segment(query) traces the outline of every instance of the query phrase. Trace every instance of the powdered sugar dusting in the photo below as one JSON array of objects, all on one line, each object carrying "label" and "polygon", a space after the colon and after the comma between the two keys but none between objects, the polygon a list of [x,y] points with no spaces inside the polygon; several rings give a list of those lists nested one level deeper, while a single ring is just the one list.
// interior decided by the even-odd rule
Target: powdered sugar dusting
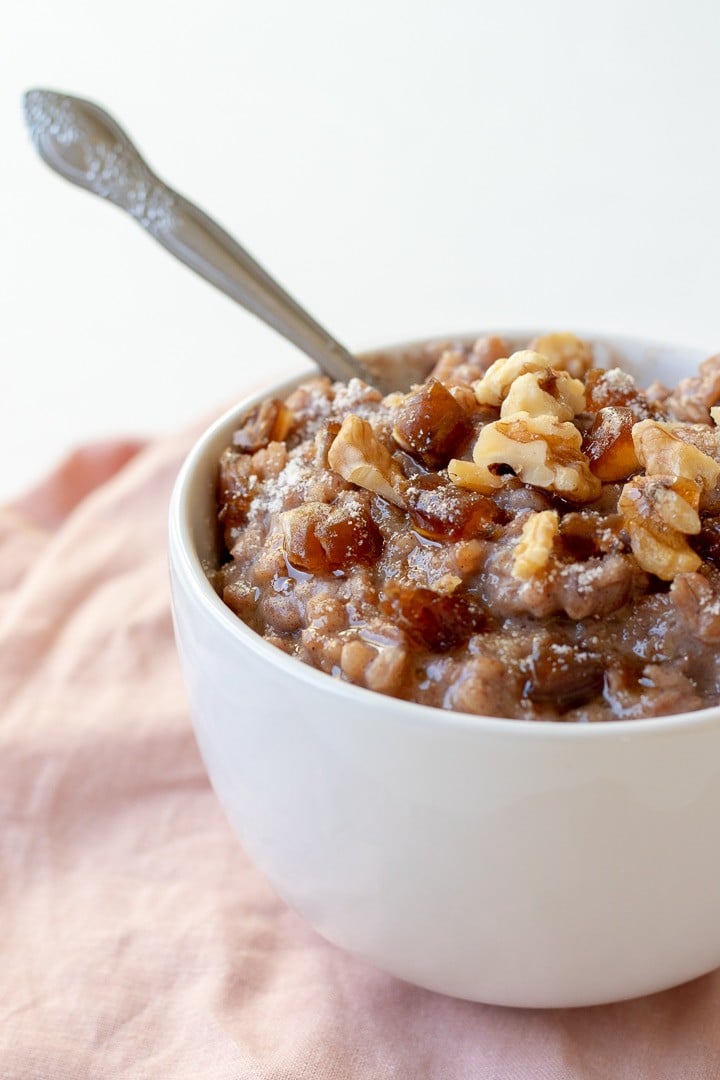
[{"label": "powdered sugar dusting", "polygon": [[290,459],[277,477],[270,482],[266,483],[253,501],[250,512],[255,516],[275,515],[286,508],[290,500],[291,493],[296,504],[300,502],[304,493],[304,486],[314,474],[313,468],[296,455]]}]

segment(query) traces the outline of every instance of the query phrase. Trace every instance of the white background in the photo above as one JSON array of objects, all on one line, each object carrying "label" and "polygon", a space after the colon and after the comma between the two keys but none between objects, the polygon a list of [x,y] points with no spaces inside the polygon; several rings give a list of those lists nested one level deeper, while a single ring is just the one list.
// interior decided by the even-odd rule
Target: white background
[{"label": "white background", "polygon": [[67,90],[102,102],[125,125],[158,172],[224,224],[351,349],[428,334],[514,324],[623,332],[714,348],[720,346],[720,7],[716,0],[609,0],[591,5],[574,0],[445,0],[368,0],[350,5],[334,0],[177,0],[173,3],[33,0],[5,10],[0,53],[1,206],[0,230],[0,500],[24,488],[70,447],[90,438],[169,431],[231,402],[259,378],[304,362],[292,348],[178,264],[118,210],[62,182],[38,160],[21,126],[20,93],[32,84]]}]

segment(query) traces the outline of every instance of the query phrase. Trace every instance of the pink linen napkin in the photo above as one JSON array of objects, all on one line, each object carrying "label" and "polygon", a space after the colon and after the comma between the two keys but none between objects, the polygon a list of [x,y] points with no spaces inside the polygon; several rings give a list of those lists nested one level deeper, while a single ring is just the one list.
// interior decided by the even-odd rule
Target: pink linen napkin
[{"label": "pink linen napkin", "polygon": [[568,1011],[512,1010],[460,1002],[409,986],[355,960],[322,940],[279,900],[239,847],[209,787],[192,733],[172,637],[166,567],[166,508],[172,482],[191,438],[184,436],[151,443],[100,446],[78,453],[41,488],[0,512],[0,1076],[5,1080],[146,1080],[485,1080],[567,1080],[580,1077],[602,1080],[713,1080],[720,1077],[720,972],[654,997],[606,1007]]}]

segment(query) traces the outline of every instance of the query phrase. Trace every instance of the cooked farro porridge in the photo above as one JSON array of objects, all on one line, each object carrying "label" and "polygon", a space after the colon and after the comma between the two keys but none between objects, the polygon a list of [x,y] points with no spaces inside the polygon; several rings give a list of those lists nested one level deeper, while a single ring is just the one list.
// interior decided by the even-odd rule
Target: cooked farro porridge
[{"label": "cooked farro porridge", "polygon": [[693,710],[720,703],[720,408],[720,353],[672,390],[658,383],[641,390],[631,375],[613,365],[598,367],[592,346],[567,332],[538,337],[514,354],[500,337],[483,337],[473,344],[426,349],[429,377],[407,393],[385,396],[356,379],[345,385],[312,378],[283,400],[267,400],[245,418],[219,463],[218,512],[226,553],[214,583],[229,607],[251,628],[275,646],[336,678],[422,704],[488,716],[583,722],[646,717]]}]

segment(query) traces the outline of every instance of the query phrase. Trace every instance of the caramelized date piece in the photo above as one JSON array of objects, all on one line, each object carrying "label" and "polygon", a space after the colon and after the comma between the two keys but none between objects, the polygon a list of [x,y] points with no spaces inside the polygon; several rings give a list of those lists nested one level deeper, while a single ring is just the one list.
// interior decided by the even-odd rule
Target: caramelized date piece
[{"label": "caramelized date piece", "polygon": [[349,493],[340,497],[316,529],[316,535],[325,553],[330,570],[347,570],[358,564],[371,564],[377,561],[382,551],[383,543],[382,534],[370,514],[370,498],[363,493]]},{"label": "caramelized date piece", "polygon": [[601,657],[594,653],[582,650],[568,644],[551,644],[543,643],[536,645],[526,663],[526,680],[523,690],[523,697],[539,704],[551,704],[559,714],[588,703],[602,693],[604,678],[604,666]]},{"label": "caramelized date piece", "polygon": [[311,574],[326,573],[329,569],[326,553],[318,537],[318,528],[330,515],[330,507],[323,503],[312,502],[282,513],[280,519],[283,531],[283,550],[288,561],[294,568]]},{"label": "caramelized date piece", "polygon": [[252,500],[253,488],[257,478],[253,474],[251,458],[227,448],[220,458],[217,490],[219,507],[219,520],[227,530],[241,526],[245,523],[249,506]]},{"label": "caramelized date piece", "polygon": [[397,412],[393,437],[403,449],[417,456],[432,469],[447,463],[453,455],[456,446],[467,433],[470,425],[466,413],[445,386],[436,379],[432,378],[407,397]]},{"label": "caramelized date piece", "polygon": [[314,501],[282,514],[283,549],[290,564],[297,569],[314,574],[325,574],[337,571],[344,571],[358,564],[375,562],[382,551],[382,535],[370,515],[369,500],[361,494],[349,493],[332,506]]},{"label": "caramelized date piece", "polygon": [[583,441],[583,450],[589,461],[591,470],[601,481],[610,482],[624,480],[640,468],[632,437],[632,429],[636,419],[632,409],[626,406],[608,406],[598,410],[591,427]]},{"label": "caramelized date piece", "polygon": [[477,602],[464,594],[442,595],[428,588],[404,586],[388,583],[380,597],[380,606],[382,613],[390,617],[414,645],[432,652],[444,652],[467,641],[472,635],[484,629],[486,622],[485,612]]},{"label": "caramelized date piece", "polygon": [[291,429],[294,419],[293,415],[280,399],[267,399],[253,409],[245,419],[242,427],[235,431],[233,437],[233,445],[244,453],[253,453],[268,446],[270,442],[284,440]]},{"label": "caramelized date piece", "polygon": [[587,412],[596,412],[607,407],[622,407],[630,409],[636,421],[652,417],[656,411],[652,408],[642,392],[637,386],[633,377],[628,373],[616,368],[608,370],[596,368],[589,370],[585,380]]},{"label": "caramelized date piece", "polygon": [[423,536],[437,541],[495,537],[498,525],[506,522],[508,517],[490,498],[481,494],[462,489],[443,477],[432,473],[415,477],[404,491],[406,504],[413,527]]}]

